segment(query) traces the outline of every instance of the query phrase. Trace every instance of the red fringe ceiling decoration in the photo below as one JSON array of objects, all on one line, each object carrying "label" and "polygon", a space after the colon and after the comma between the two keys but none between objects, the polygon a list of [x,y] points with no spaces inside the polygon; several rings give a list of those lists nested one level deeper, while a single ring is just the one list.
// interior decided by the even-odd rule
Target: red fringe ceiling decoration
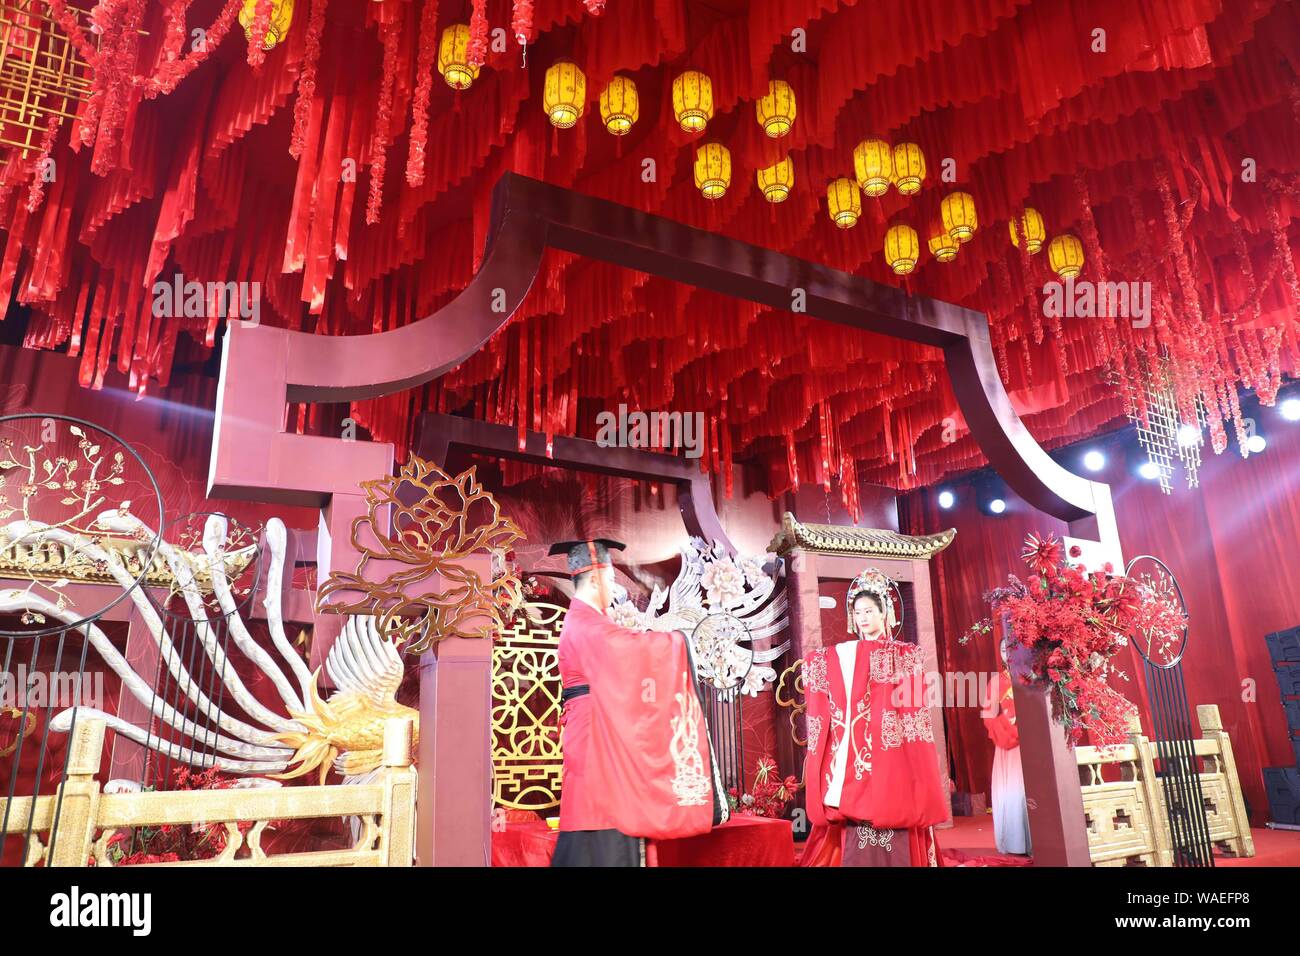
[{"label": "red fringe ceiling decoration", "polygon": [[[940,163],[950,158],[977,205],[980,228],[951,264],[922,258],[907,289],[987,312],[1000,373],[1036,436],[1049,447],[1104,426],[1144,403],[1141,385],[1153,363],[1169,363],[1184,412],[1203,402],[1216,449],[1243,434],[1236,389],[1253,388],[1269,403],[1297,364],[1297,177],[1300,172],[1300,17],[1293,4],[1097,0],[1082,28],[1075,7],[1046,0],[917,1],[884,5],[815,0],[765,0],[722,8],[693,0],[620,0],[604,18],[600,0],[475,1],[454,9],[431,0],[345,5],[316,0],[254,72],[255,43],[225,42],[241,0],[100,0],[97,44],[82,29],[72,35],[95,78],[71,135],[49,141],[58,179],[37,184],[38,152],[0,172],[0,301],[31,310],[24,343],[78,355],[83,385],[101,387],[112,364],[138,392],[166,379],[176,354],[195,362],[219,340],[221,317],[153,317],[149,289],[157,276],[261,283],[261,322],[334,335],[395,328],[434,312],[470,280],[487,233],[492,184],[508,169],[893,284],[881,250],[886,224],[904,220],[923,232],[938,206]],[[375,437],[405,446],[415,413],[436,406],[552,434],[594,434],[595,413],[619,405],[703,413],[708,433],[704,461],[730,494],[735,462],[765,464],[772,494],[806,481],[834,485],[853,514],[859,479],[911,488],[984,463],[957,412],[939,353],[555,253],[511,325],[464,365],[417,392],[357,403],[346,411]],[[1085,250],[1084,280],[1151,283],[1151,323],[1042,315],[1048,255],[1010,246],[1007,223],[1028,205],[1042,212],[1049,234],[1076,233]],[[833,227],[824,209],[825,182],[851,172],[852,147],[869,135],[921,145],[932,170],[918,196],[865,199],[862,220],[851,231]],[[711,75],[717,111],[708,128],[733,154],[733,187],[711,204],[695,190],[690,169],[697,141],[671,120],[671,80],[688,67]],[[540,72],[561,56],[576,60],[588,76],[588,112],[573,130],[552,131],[538,103]],[[438,36],[467,15],[478,78],[458,93],[434,76]],[[618,141],[604,132],[594,101],[617,71],[636,80],[642,115]],[[791,134],[773,142],[754,121],[754,103],[774,77],[790,82],[800,106]],[[788,155],[795,166],[795,190],[775,208],[753,188],[753,172]],[[489,49],[489,23],[507,20],[529,59]],[[312,408],[294,425],[332,432],[343,409]],[[1108,31],[1104,57],[1079,41],[1095,25]],[[194,24],[211,23],[203,49],[185,48]],[[66,0],[48,0],[59,23],[76,30]],[[404,176],[386,176],[391,150],[407,155]],[[807,52],[790,50],[793,28],[806,31]]]}]

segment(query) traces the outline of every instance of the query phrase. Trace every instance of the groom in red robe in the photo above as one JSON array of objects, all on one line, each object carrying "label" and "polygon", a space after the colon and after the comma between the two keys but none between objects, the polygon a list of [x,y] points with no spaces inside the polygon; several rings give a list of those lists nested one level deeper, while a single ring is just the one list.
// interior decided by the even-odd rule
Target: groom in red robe
[{"label": "groom in red robe", "polygon": [[622,550],[622,543],[606,539],[554,544],[549,553],[566,555],[576,589],[560,637],[558,656],[563,690],[562,742],[563,758],[559,836],[552,866],[638,866],[644,862],[644,839],[678,838],[706,833],[721,817],[720,787],[715,778],[708,736],[685,636],[677,632],[638,632],[616,625],[605,616],[615,582],[609,549]]}]

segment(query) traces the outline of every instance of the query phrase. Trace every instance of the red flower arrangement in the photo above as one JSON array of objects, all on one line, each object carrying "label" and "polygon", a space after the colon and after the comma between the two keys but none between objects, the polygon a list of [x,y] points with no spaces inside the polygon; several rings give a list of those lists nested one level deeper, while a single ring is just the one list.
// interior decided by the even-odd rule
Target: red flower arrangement
[{"label": "red flower arrangement", "polygon": [[[114,866],[212,859],[225,850],[229,833],[223,823],[196,823],[121,830],[111,838],[107,846],[109,856]],[[236,785],[238,779],[225,774],[215,767],[198,773],[183,765],[176,769],[173,791],[229,789]],[[238,822],[240,834],[246,834],[253,826],[253,822]]]},{"label": "red flower arrangement", "polygon": [[[1024,583],[1012,574],[1007,585],[984,595],[994,613],[1009,619],[1012,642],[1031,651],[1028,680],[1049,685],[1056,718],[1064,727],[1072,747],[1087,735],[1095,746],[1115,745],[1126,739],[1134,705],[1108,684],[1112,675],[1127,681],[1127,675],[1114,664],[1113,657],[1137,636],[1166,645],[1179,640],[1187,622],[1177,595],[1115,573],[1108,563],[1101,572],[1087,572],[1066,562],[1062,544],[1051,536],[1028,535],[1022,555],[1032,573]],[[987,618],[974,626],[960,643],[993,630]],[[1078,557],[1077,548],[1071,548],[1070,557]]]},{"label": "red flower arrangement", "polygon": [[779,777],[775,760],[769,756],[763,756],[757,763],[754,782],[750,792],[740,793],[736,787],[728,788],[728,801],[732,812],[742,815],[775,818],[783,817],[787,805],[802,786],[794,776]]}]

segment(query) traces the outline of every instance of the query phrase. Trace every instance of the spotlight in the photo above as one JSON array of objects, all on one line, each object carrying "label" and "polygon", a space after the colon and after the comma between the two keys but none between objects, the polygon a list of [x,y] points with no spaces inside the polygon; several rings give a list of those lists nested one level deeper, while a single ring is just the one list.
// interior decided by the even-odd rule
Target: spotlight
[{"label": "spotlight", "polygon": [[1007,507],[1005,500],[998,498],[993,498],[988,504],[989,511],[993,514],[1001,514],[1005,512]]},{"label": "spotlight", "polygon": [[1261,453],[1266,448],[1267,443],[1263,435],[1259,434],[1255,434],[1249,438],[1246,445],[1247,451],[1253,454]]},{"label": "spotlight", "polygon": [[940,507],[945,510],[951,509],[955,503],[955,496],[953,492],[949,490],[942,490],[938,496],[938,503]]},{"label": "spotlight", "polygon": [[1105,467],[1106,459],[1104,454],[1097,450],[1091,450],[1086,453],[1083,458],[1083,464],[1089,471],[1096,472],[1101,470]]},{"label": "spotlight", "polygon": [[1149,460],[1142,463],[1138,469],[1138,473],[1144,480],[1155,480],[1159,478],[1161,473],[1161,468],[1154,462]]},{"label": "spotlight", "polygon": [[1177,433],[1177,440],[1180,446],[1188,448],[1198,445],[1201,441],[1201,431],[1199,427],[1195,425],[1185,423],[1179,426]]},{"label": "spotlight", "polygon": [[1279,408],[1280,412],[1285,420],[1295,422],[1300,420],[1300,398],[1294,397],[1284,399]]}]

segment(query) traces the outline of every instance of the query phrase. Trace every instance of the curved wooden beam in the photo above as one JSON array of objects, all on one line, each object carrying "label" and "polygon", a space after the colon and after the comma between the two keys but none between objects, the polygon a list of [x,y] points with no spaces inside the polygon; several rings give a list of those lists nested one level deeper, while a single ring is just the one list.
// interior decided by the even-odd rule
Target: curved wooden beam
[{"label": "curved wooden beam", "polygon": [[697,462],[682,457],[637,449],[603,447],[592,440],[554,435],[548,454],[546,434],[528,431],[522,446],[516,428],[456,416],[426,413],[419,419],[413,451],[422,458],[436,463],[452,474],[462,471],[462,464],[455,460],[457,453],[485,453],[492,456],[535,464],[670,484],[676,487],[679,508],[688,533],[721,544],[733,555],[737,552],[722,526],[715,509],[709,480],[700,470]]},{"label": "curved wooden beam", "polygon": [[809,316],[942,349],[960,408],[975,438],[995,469],[1022,498],[1078,529],[1095,518],[1098,552],[1119,565],[1121,556],[1109,486],[1072,474],[1051,460],[1020,422],[997,373],[984,314],[948,303],[904,294],[903,290],[511,173],[502,177],[494,192],[492,224],[482,266],[465,291],[437,312],[402,329],[372,335],[336,337],[232,325],[226,333],[209,483],[209,495],[326,506],[326,524],[337,533],[320,535],[325,548],[343,526],[337,497],[357,494],[358,482],[392,470],[390,445],[286,434],[285,409],[288,402],[335,402],[375,397],[427,382],[468,358],[518,309],[538,273],[545,248],[555,248],[763,304],[781,312],[801,306]]}]

